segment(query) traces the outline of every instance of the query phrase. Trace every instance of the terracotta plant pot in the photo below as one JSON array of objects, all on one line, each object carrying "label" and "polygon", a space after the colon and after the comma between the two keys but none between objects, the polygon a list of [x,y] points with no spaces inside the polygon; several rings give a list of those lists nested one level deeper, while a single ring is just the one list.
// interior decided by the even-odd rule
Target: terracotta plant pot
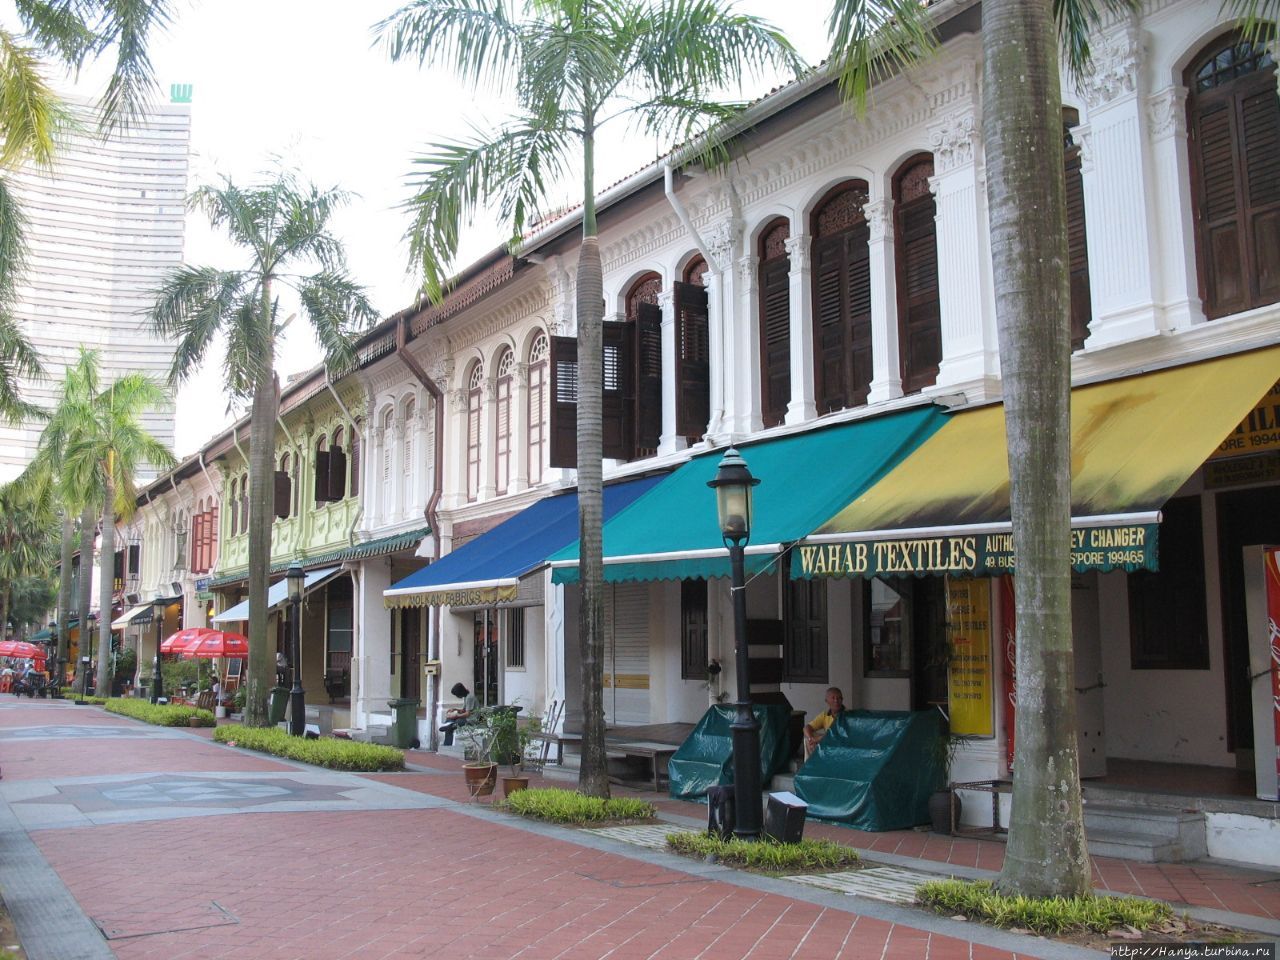
[{"label": "terracotta plant pot", "polygon": [[933,832],[943,835],[953,835],[952,822],[958,826],[961,820],[962,810],[960,798],[954,791],[948,789],[935,792],[929,798],[929,812]]},{"label": "terracotta plant pot", "polygon": [[188,720],[189,727],[196,728],[203,726],[201,719],[197,717],[190,717]]},{"label": "terracotta plant pot", "polygon": [[474,798],[491,795],[496,785],[496,777],[497,765],[493,763],[485,764],[466,764],[463,768],[465,778],[470,795]]},{"label": "terracotta plant pot", "polygon": [[503,791],[504,798],[510,797],[512,793],[528,789],[531,779],[527,776],[519,775],[517,776],[506,776],[502,777]]}]

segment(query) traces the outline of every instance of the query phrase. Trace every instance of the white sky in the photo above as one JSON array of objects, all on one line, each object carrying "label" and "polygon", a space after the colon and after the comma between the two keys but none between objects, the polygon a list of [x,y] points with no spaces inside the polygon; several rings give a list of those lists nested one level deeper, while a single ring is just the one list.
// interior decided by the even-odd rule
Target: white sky
[{"label": "white sky", "polygon": [[[411,64],[391,64],[382,50],[372,46],[371,26],[400,6],[393,0],[182,0],[172,27],[152,43],[151,54],[164,101],[173,82],[193,84],[191,187],[227,176],[243,186],[280,158],[286,167],[324,186],[337,185],[357,195],[335,224],[348,252],[350,273],[368,288],[375,306],[385,316],[411,304],[416,284],[406,271],[407,252],[402,239],[407,217],[397,206],[406,196],[405,179],[412,156],[433,141],[467,136],[474,125],[488,130],[507,114],[501,102],[480,100],[445,73],[424,71]],[[177,399],[176,453],[186,456],[231,422],[220,386],[220,359],[211,357],[206,372],[183,387]],[[828,0],[740,0],[737,9],[769,18],[789,36],[810,63],[825,56]],[[199,215],[187,217],[186,262],[230,268],[239,265],[234,248],[212,233]],[[667,144],[616,141],[602,149],[597,182],[605,185],[643,166]],[[314,366],[322,355],[301,318],[288,329],[276,365],[282,377]],[[476,224],[464,233],[458,266],[468,264],[504,240],[505,232],[494,222]],[[745,95],[759,96],[780,77],[755,84]],[[564,186],[563,200],[575,201],[576,182]],[[82,81],[78,90],[95,95],[101,89]]]}]

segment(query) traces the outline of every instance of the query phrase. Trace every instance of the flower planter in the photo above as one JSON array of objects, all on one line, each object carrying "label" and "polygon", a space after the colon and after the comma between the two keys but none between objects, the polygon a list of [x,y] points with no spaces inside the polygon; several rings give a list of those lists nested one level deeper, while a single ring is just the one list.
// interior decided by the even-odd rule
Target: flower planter
[{"label": "flower planter", "polygon": [[503,792],[504,799],[510,797],[511,794],[528,788],[530,784],[530,779],[528,776],[518,775],[516,776],[506,776],[502,777]]},{"label": "flower planter", "polygon": [[494,762],[485,764],[466,764],[463,769],[467,787],[472,798],[476,798],[491,795],[495,787],[497,766]]}]

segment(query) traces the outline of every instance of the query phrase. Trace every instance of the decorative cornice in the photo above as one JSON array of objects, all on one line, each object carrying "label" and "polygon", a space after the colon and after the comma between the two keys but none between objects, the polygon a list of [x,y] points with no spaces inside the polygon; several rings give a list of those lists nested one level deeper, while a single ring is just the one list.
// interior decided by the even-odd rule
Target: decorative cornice
[{"label": "decorative cornice", "polygon": [[1138,74],[1145,47],[1142,32],[1132,22],[1095,47],[1091,69],[1078,80],[1077,88],[1091,111],[1110,103],[1123,96],[1136,93],[1138,88]]},{"label": "decorative cornice", "polygon": [[957,168],[971,164],[974,159],[974,141],[976,132],[974,113],[970,110],[944,118],[940,123],[929,126],[929,136],[934,156],[935,173],[944,174]]},{"label": "decorative cornice", "polygon": [[760,257],[753,255],[747,255],[737,260],[738,280],[746,290],[753,290],[757,280]]},{"label": "decorative cornice", "polygon": [[743,233],[743,222],[735,217],[715,223],[704,233],[704,240],[715,263],[711,266],[716,270],[723,270],[729,265]]},{"label": "decorative cornice", "polygon": [[790,262],[790,275],[796,275],[810,268],[811,235],[807,234],[797,234],[786,239],[784,243]]},{"label": "decorative cornice", "polygon": [[889,198],[882,198],[868,202],[863,209],[868,225],[869,235],[869,241],[876,242],[889,241],[893,240],[893,201]]},{"label": "decorative cornice", "polygon": [[1187,136],[1186,109],[1187,88],[1180,86],[1171,86],[1149,97],[1147,101],[1147,111],[1150,134],[1153,141],[1163,140],[1171,136],[1183,137]]}]

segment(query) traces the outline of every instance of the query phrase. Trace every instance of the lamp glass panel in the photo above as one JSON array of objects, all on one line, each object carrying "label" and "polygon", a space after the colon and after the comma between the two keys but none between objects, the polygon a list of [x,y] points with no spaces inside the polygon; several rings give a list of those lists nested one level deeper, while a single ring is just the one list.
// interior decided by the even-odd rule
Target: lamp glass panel
[{"label": "lamp glass panel", "polygon": [[721,531],[724,536],[731,539],[741,539],[749,535],[751,520],[751,491],[748,485],[735,483],[716,487],[718,516]]}]

